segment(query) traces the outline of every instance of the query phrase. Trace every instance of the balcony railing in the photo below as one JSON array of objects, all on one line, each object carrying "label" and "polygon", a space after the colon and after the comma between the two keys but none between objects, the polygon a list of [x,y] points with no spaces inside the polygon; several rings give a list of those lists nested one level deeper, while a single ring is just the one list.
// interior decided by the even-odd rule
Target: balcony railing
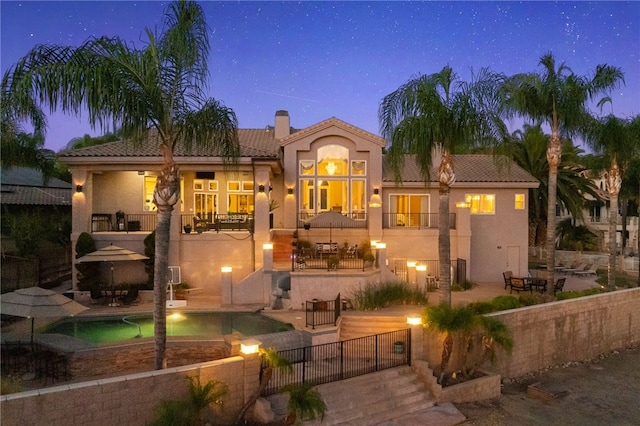
[{"label": "balcony railing", "polygon": [[188,214],[186,215],[181,215],[181,221],[182,229],[186,232],[185,228],[188,224],[194,232],[200,232],[213,231],[217,232],[234,231],[247,231],[253,234],[254,228],[254,216],[250,214],[216,214],[200,215]]},{"label": "balcony railing", "polygon": [[[313,248],[301,248],[292,251],[291,260],[292,258],[291,271],[298,271],[308,269],[337,270],[354,269],[363,271],[374,266],[375,259],[363,259],[359,252],[352,252],[348,249],[338,248],[337,243],[333,243],[335,246],[335,251],[318,250]],[[325,245],[333,245],[329,243]]]},{"label": "balcony railing", "polygon": [[92,213],[91,232],[111,232],[115,231],[120,232],[151,232],[155,230],[157,225],[157,213],[126,214],[122,217],[115,217],[115,215],[108,213]]},{"label": "balcony railing", "polygon": [[298,228],[313,229],[327,229],[331,228],[336,229],[366,229],[368,224],[367,215],[365,212],[352,213],[344,214],[336,212],[322,212],[317,214],[305,212],[300,212],[298,215]]},{"label": "balcony railing", "polygon": [[[404,228],[427,229],[438,229],[439,225],[439,213],[383,213],[383,228]],[[456,213],[450,213],[449,215],[450,229],[456,229]]]}]

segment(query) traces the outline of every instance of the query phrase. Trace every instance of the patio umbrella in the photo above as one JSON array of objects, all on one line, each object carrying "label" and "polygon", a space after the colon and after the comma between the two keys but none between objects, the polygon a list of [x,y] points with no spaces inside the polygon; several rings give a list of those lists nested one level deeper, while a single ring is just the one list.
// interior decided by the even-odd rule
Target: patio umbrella
[{"label": "patio umbrella", "polygon": [[55,291],[45,289],[38,287],[30,287],[13,291],[0,296],[0,312],[4,314],[27,318],[31,318],[31,343],[33,343],[34,325],[34,319],[44,317],[61,317],[72,316],[88,309],[88,308]]},{"label": "patio umbrella", "polygon": [[115,303],[113,299],[115,294],[114,287],[114,276],[113,278],[114,269],[113,262],[148,260],[148,257],[130,250],[114,245],[109,245],[109,246],[102,248],[76,259],[76,262],[80,263],[93,262],[110,262],[111,276],[112,304]]}]

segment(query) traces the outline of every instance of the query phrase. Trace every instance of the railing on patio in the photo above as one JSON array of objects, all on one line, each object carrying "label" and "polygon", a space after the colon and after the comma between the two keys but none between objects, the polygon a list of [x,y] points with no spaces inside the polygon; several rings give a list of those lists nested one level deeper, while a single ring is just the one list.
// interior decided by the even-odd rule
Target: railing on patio
[{"label": "railing on patio", "polygon": [[250,214],[206,214],[202,215],[190,214],[181,215],[181,223],[183,232],[186,232],[185,226],[189,225],[191,228],[191,232],[219,231],[247,231],[253,234],[254,228],[254,216]]},{"label": "railing on patio", "polygon": [[368,222],[366,212],[340,215],[336,213],[327,212],[317,213],[319,214],[302,212],[298,214],[298,228],[305,229],[366,229]]},{"label": "railing on patio", "polygon": [[[457,284],[462,284],[467,280],[466,271],[466,259],[452,259],[451,261],[453,276],[453,282]],[[427,279],[431,278],[435,278],[436,281],[439,281],[439,260],[415,260],[416,265],[424,265],[427,267],[426,272]],[[407,259],[394,259],[393,263],[394,265],[394,274],[404,281],[408,281],[409,277],[407,263]]]},{"label": "railing on patio", "polygon": [[340,315],[341,311],[341,297],[339,293],[335,300],[322,301],[315,299],[311,301],[306,301],[306,327],[310,326],[315,330],[315,326],[332,324],[335,326]]},{"label": "railing on patio", "polygon": [[138,231],[151,232],[155,230],[157,225],[157,213],[126,214],[120,219],[109,213],[93,213],[91,221],[91,232],[111,232],[115,231],[120,232],[136,232]]},{"label": "railing on patio", "polygon": [[[284,385],[310,383],[315,385],[337,381],[403,365],[411,365],[411,338],[410,329],[405,329],[343,341],[288,350],[278,351],[279,355],[290,361],[293,367],[293,372],[274,369],[271,379],[263,394],[265,396],[278,393]],[[267,360],[263,358],[260,375],[268,365]]]},{"label": "railing on patio", "polygon": [[291,272],[307,269],[319,269],[332,270],[355,269],[363,271],[368,267],[372,267],[374,262],[366,261],[361,258],[357,252],[351,253],[344,249],[339,249],[334,252],[328,252],[318,251],[312,248],[301,248],[292,250],[291,260],[292,259]]},{"label": "railing on patio", "polygon": [[[398,228],[427,229],[438,229],[439,225],[439,213],[383,213],[383,228]],[[456,213],[450,213],[449,215],[450,229],[456,229]]]}]

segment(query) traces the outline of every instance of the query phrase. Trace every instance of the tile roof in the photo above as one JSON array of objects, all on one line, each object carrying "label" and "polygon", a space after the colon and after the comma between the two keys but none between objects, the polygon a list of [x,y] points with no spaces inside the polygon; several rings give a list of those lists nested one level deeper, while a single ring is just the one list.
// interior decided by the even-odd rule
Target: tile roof
[{"label": "tile roof", "polygon": [[43,183],[42,173],[38,170],[20,167],[1,170],[1,204],[6,205],[71,205],[72,188],[71,184],[56,178],[52,178],[47,182],[46,187]]},{"label": "tile roof", "polygon": [[[462,183],[483,182],[506,182],[529,183],[537,183],[536,179],[512,161],[509,168],[500,168],[496,163],[495,157],[491,155],[481,155],[469,154],[467,155],[453,155],[453,161],[456,178],[456,182]],[[420,168],[414,156],[407,156],[401,171],[401,178],[402,182],[424,182]],[[394,175],[388,160],[385,156],[383,159],[383,182],[395,182]],[[431,168],[430,175],[430,182],[437,182],[437,165]]]},{"label": "tile roof", "polygon": [[[160,157],[157,141],[153,136],[138,146],[120,141],[112,142],[99,145],[61,152],[59,156],[63,158],[94,157]],[[239,129],[238,133],[240,144],[240,157],[263,158],[277,158],[279,154],[279,147],[275,140],[273,128],[268,127],[261,129]],[[210,156],[215,157],[220,156],[221,150],[194,145],[190,151],[186,150],[183,144],[178,144],[173,154],[177,157],[197,157]]]}]

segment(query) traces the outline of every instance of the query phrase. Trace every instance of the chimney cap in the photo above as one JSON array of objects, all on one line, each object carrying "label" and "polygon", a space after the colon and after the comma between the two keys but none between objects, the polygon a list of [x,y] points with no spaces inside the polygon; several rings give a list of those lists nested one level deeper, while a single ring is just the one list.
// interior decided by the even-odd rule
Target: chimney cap
[{"label": "chimney cap", "polygon": [[289,116],[288,111],[284,110],[280,110],[276,111],[276,116]]}]

